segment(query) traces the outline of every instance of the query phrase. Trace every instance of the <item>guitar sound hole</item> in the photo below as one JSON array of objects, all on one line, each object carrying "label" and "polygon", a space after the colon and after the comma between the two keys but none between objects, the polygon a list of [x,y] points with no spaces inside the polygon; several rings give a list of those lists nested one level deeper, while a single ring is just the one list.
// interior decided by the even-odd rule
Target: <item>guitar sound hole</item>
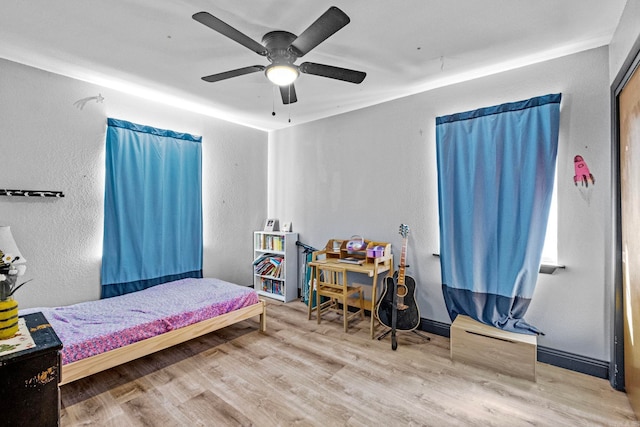
[{"label": "guitar sound hole", "polygon": [[407,287],[404,285],[399,285],[398,283],[397,288],[397,295],[402,298],[406,296],[408,292]]}]

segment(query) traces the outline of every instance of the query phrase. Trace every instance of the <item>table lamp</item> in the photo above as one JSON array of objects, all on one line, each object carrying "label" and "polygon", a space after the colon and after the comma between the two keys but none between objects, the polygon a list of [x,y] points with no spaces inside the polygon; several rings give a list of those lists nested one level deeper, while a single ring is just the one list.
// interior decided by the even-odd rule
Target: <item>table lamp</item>
[{"label": "table lamp", "polygon": [[17,277],[23,275],[26,269],[26,260],[21,254],[13,237],[9,226],[0,226],[0,340],[13,337],[18,332],[18,304],[13,297],[13,293],[22,285],[16,287],[16,283]]}]

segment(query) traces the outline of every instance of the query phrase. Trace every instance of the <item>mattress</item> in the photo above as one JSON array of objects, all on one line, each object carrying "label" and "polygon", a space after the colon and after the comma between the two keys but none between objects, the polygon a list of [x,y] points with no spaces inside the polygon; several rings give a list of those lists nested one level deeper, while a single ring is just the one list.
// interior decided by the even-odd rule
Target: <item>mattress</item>
[{"label": "mattress", "polygon": [[42,312],[62,342],[62,363],[67,364],[180,328],[257,303],[259,299],[254,289],[213,278],[188,278],[159,285],[140,291],[120,296],[59,307],[43,307],[20,310],[21,315],[36,312]]}]

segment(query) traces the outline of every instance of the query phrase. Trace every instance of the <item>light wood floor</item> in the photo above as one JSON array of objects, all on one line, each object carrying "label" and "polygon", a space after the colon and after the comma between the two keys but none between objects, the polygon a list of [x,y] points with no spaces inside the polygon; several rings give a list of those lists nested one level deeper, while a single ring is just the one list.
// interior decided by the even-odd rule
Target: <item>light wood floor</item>
[{"label": "light wood floor", "polygon": [[257,321],[250,320],[99,374],[61,387],[62,426],[277,426],[426,426],[473,425],[515,426],[526,425],[557,426],[640,426],[633,414],[625,394],[612,389],[608,381],[539,363],[537,382],[533,383],[453,362],[449,358],[449,339],[433,335],[430,343],[411,333],[400,334],[398,350],[392,352],[388,338],[382,341],[368,339],[368,321],[358,321],[344,334],[340,320],[324,321],[319,325],[306,319],[306,306],[298,301],[284,305],[271,301],[268,306],[267,334],[257,333]]}]

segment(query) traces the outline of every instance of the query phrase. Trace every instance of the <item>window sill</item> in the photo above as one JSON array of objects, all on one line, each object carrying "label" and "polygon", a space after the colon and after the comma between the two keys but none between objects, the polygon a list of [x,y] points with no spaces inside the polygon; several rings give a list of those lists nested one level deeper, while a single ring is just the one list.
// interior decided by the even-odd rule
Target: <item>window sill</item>
[{"label": "window sill", "polygon": [[[542,274],[554,274],[557,270],[567,268],[563,265],[554,264],[546,263],[542,263],[540,266],[539,273]],[[437,253],[433,253],[433,256],[438,257],[441,255]]]},{"label": "window sill", "polygon": [[563,265],[551,264],[546,263],[542,263],[540,266],[539,273],[544,274],[554,274],[557,270],[567,268]]}]

